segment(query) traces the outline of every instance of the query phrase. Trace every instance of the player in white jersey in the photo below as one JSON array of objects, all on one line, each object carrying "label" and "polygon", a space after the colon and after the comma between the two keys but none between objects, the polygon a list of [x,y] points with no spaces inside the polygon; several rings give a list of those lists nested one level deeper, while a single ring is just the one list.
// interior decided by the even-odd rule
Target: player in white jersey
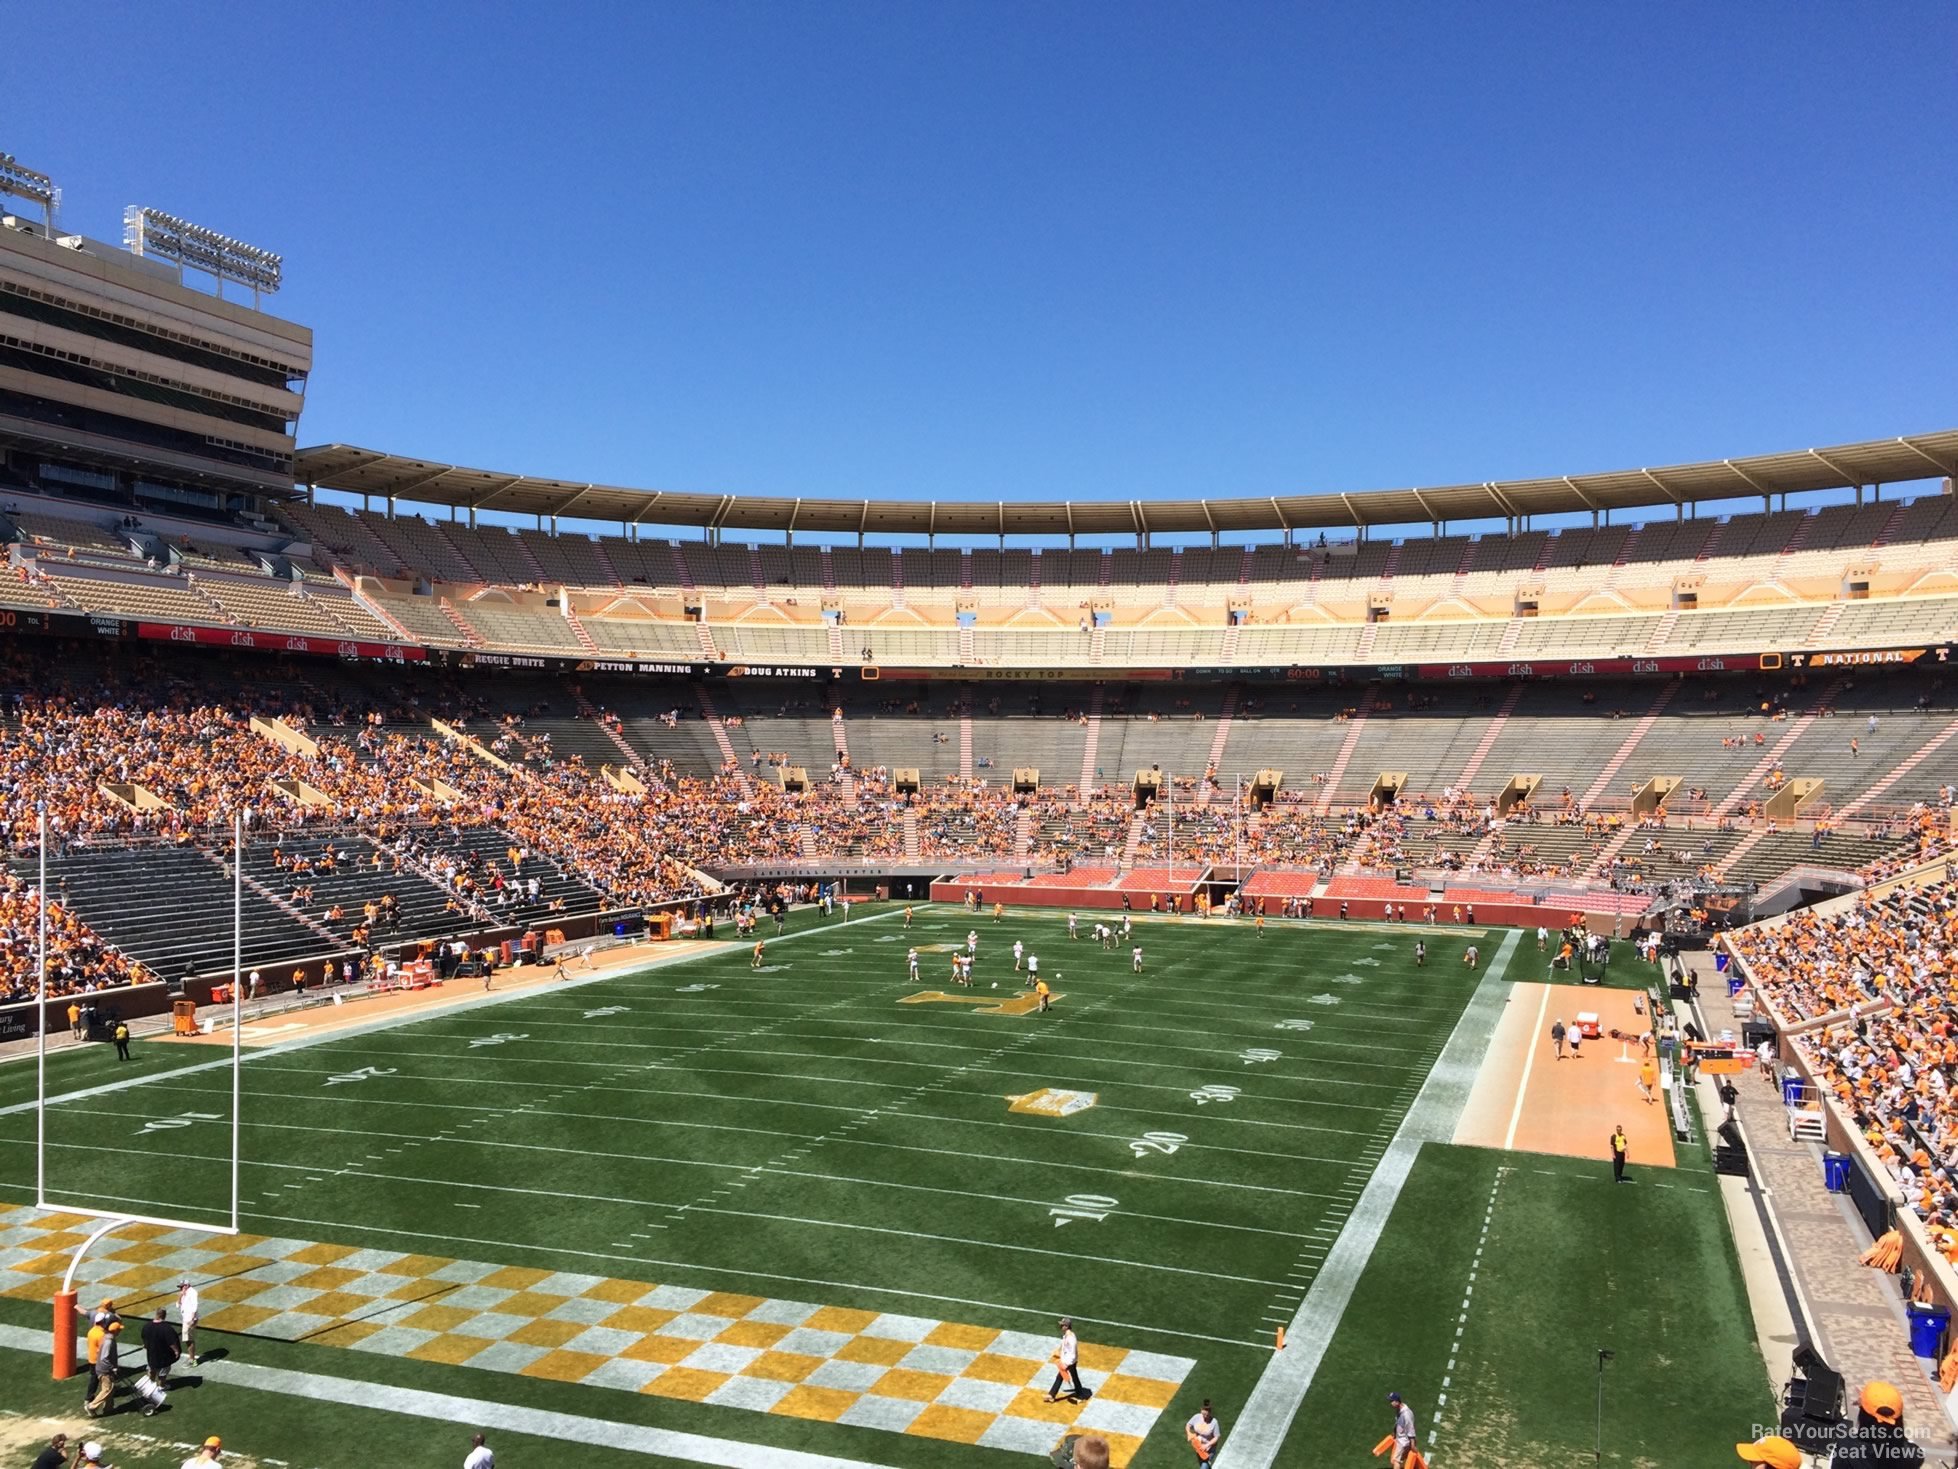
[{"label": "player in white jersey", "polygon": [[1143,973],[1143,951],[1141,945],[1132,946],[1131,954],[1132,958],[1132,971],[1138,974]]},{"label": "player in white jersey", "polygon": [[918,949],[913,947],[908,950],[907,961],[909,978],[914,984],[920,980]]},{"label": "player in white jersey", "polygon": [[1016,940],[1013,945],[1014,966],[1014,972],[1021,972],[1024,958],[1024,943]]},{"label": "player in white jersey", "polygon": [[1078,939],[1077,916],[1071,912],[1067,915],[1067,928],[1070,939]]}]

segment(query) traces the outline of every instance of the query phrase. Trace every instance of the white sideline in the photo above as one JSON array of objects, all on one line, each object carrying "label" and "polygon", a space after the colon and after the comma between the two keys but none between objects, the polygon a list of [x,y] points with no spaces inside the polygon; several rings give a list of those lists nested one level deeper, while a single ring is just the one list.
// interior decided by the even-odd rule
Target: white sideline
[{"label": "white sideline", "polygon": [[1506,1132],[1503,1146],[1506,1151],[1513,1150],[1515,1138],[1522,1113],[1538,1047],[1537,1039],[1543,1032],[1543,1023],[1550,997],[1550,986],[1546,983],[1542,988],[1542,997],[1535,1023],[1529,1034],[1525,1062],[1518,1084],[1513,1108]]},{"label": "white sideline", "polygon": [[1287,1348],[1274,1354],[1252,1391],[1217,1460],[1218,1469],[1272,1469],[1292,1423],[1335,1334],[1424,1141],[1450,1140],[1508,997],[1503,977],[1522,932],[1512,929],[1478,985],[1448,1041],[1364,1189],[1287,1329]]},{"label": "white sideline", "polygon": [[[587,975],[560,982],[543,991],[533,989],[486,993],[444,1008],[391,1017],[245,1052],[241,1061],[247,1065],[260,1058],[283,1055],[317,1045],[516,1002],[536,999],[540,993],[554,994],[581,987],[640,976],[652,971],[732,952],[737,946],[717,947],[703,948],[654,961],[643,968]],[[85,1088],[46,1099],[49,1106],[107,1095],[171,1079],[229,1067],[233,1064],[226,1058]],[[890,911],[824,924],[769,940],[778,944],[837,932],[844,927],[881,921],[896,916],[902,910],[894,906]],[[34,1110],[43,1104],[37,1099],[0,1107],[0,1117]]]},{"label": "white sideline", "polygon": [[[398,1413],[438,1422],[491,1430],[500,1429],[546,1439],[660,1456],[721,1469],[891,1469],[875,1463],[572,1414],[227,1360],[200,1366],[200,1373],[217,1381],[302,1399]],[[51,1351],[51,1333],[0,1324],[0,1347],[30,1352],[47,1359]]]}]

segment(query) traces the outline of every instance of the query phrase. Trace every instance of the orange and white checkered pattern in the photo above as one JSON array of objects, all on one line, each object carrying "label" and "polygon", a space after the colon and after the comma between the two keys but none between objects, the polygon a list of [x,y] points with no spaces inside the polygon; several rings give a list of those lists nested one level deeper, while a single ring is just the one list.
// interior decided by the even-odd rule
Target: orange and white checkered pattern
[{"label": "orange and white checkered pattern", "polygon": [[[255,1235],[225,1237],[133,1224],[100,1243],[84,1263],[84,1304],[108,1295],[132,1310],[171,1295],[179,1278],[190,1275],[202,1292],[202,1325],[218,1330],[318,1344],[1044,1455],[1067,1431],[1094,1431],[1109,1439],[1114,1464],[1126,1465],[1196,1364],[1192,1360],[1088,1342],[1080,1348],[1081,1377],[1093,1396],[1084,1403],[1043,1401],[1053,1377],[1052,1336],[735,1293]],[[93,1220],[23,1207],[0,1207],[0,1296],[48,1301]]]}]

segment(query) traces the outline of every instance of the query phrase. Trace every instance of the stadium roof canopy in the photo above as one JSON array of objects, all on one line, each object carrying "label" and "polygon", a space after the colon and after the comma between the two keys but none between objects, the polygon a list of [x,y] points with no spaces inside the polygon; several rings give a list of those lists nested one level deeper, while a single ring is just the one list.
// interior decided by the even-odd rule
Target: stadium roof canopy
[{"label": "stadium roof canopy", "polygon": [[1215,499],[956,502],[816,499],[698,494],[626,488],[451,466],[337,444],[301,450],[295,458],[295,478],[310,486],[471,510],[714,529],[935,535],[1118,534],[1315,529],[1503,519],[1585,511],[1603,512],[1817,491],[1958,475],[1958,429],[1928,434],[1668,467],[1394,490]]}]

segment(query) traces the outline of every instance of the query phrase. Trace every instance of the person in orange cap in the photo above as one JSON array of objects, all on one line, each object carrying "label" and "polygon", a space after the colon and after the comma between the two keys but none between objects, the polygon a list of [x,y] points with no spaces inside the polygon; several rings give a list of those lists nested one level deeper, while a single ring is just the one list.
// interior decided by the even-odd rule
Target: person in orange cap
[{"label": "person in orange cap", "polygon": [[1923,1451],[1909,1439],[1904,1427],[1904,1403],[1900,1389],[1893,1382],[1877,1379],[1866,1383],[1859,1396],[1855,1425],[1848,1437],[1837,1442],[1831,1464],[1845,1466],[1871,1464],[1919,1466],[1923,1464]]},{"label": "person in orange cap", "polygon": [[1803,1469],[1804,1456],[1794,1443],[1782,1435],[1767,1435],[1753,1442],[1737,1444],[1737,1453],[1742,1460],[1767,1466],[1767,1469]]}]

